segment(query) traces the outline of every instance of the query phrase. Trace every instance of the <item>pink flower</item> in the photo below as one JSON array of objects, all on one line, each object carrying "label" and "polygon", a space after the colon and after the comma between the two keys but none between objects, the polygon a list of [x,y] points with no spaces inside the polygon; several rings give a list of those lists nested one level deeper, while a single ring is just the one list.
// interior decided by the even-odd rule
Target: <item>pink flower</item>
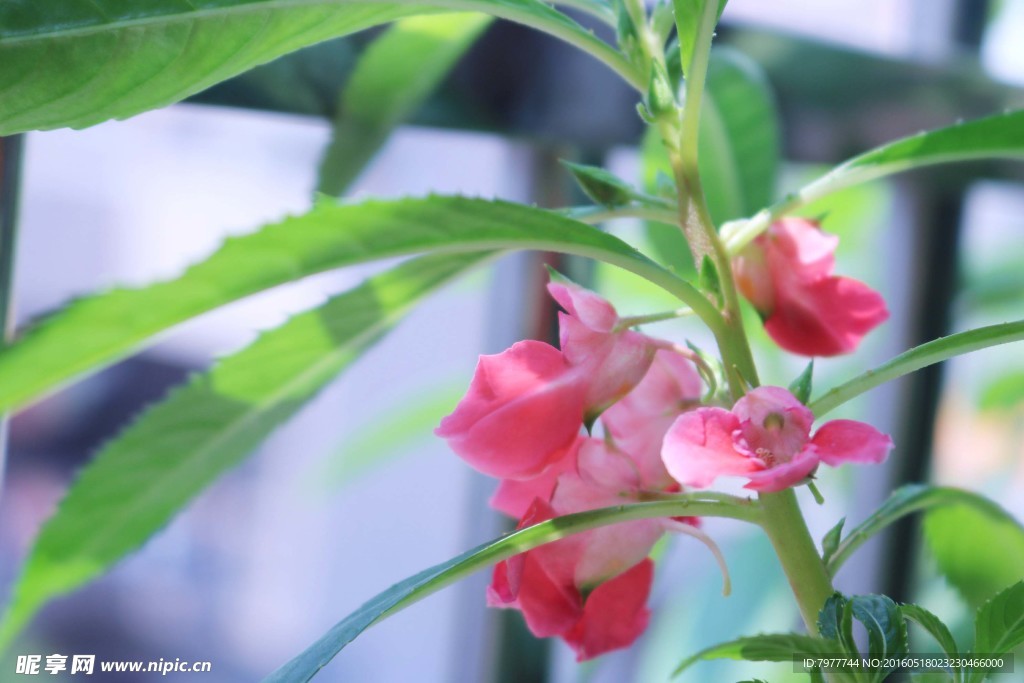
[{"label": "pink flower", "polygon": [[626,394],[642,379],[651,363],[656,348],[654,340],[640,333],[629,330],[617,330],[620,320],[615,308],[606,300],[595,293],[568,281],[551,281],[548,286],[549,293],[567,312],[559,314],[560,346],[569,363],[588,376],[590,381],[586,401],[589,416],[595,416]]},{"label": "pink flower", "polygon": [[877,463],[883,461],[892,447],[891,438],[866,424],[849,420],[834,420],[823,425],[811,436],[814,415],[788,391],[779,387],[759,387],[737,401],[731,412],[720,408],[702,408],[685,413],[675,420],[664,441],[662,455],[669,473],[683,485],[706,489],[718,476],[743,476],[750,480],[745,488],[765,492],[775,492],[799,484],[813,474],[821,461],[834,467],[844,462]]},{"label": "pink flower", "polygon": [[[653,563],[648,559],[594,587],[580,585],[577,580],[577,567],[587,546],[586,534],[578,534],[518,555],[497,565],[488,592],[488,602],[491,606],[521,609],[530,632],[539,637],[561,636],[575,651],[579,662],[632,644],[646,628],[650,614],[646,604],[653,578]],[[525,514],[518,529],[555,517],[556,512],[548,504],[538,499]]]},{"label": "pink flower", "polygon": [[541,341],[521,341],[500,354],[481,356],[468,391],[453,413],[443,419],[435,434],[446,439],[453,450],[477,470],[494,477],[522,479],[538,475],[553,463],[566,456],[582,426],[588,384],[586,376],[571,367],[561,352]]},{"label": "pink flower", "polygon": [[666,470],[661,457],[661,449],[664,436],[678,415],[694,407],[701,400],[702,384],[700,376],[692,363],[677,352],[670,350],[658,350],[648,371],[636,388],[602,414],[602,421],[617,447],[632,457],[640,473],[643,486],[648,489],[662,490],[674,483]]},{"label": "pink flower", "polygon": [[774,341],[788,351],[809,356],[831,356],[853,351],[865,335],[888,318],[889,314],[882,296],[858,280],[833,275],[835,251],[839,238],[822,232],[816,223],[802,218],[786,218],[775,223],[735,259],[734,268],[738,287],[765,319],[765,329]]}]

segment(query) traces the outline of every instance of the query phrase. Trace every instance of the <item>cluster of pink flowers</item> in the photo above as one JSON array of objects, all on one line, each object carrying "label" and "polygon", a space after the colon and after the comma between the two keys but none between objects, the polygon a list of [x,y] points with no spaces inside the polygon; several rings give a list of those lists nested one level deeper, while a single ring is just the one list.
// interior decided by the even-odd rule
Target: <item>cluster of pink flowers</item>
[{"label": "cluster of pink flowers", "polygon": [[[866,424],[844,420],[828,422],[811,437],[813,414],[785,389],[770,387],[755,388],[729,409],[701,406],[702,382],[695,366],[671,344],[625,328],[613,306],[598,295],[571,283],[553,280],[548,290],[565,311],[559,315],[560,349],[538,341],[521,341],[501,354],[481,357],[466,396],[436,430],[458,455],[477,470],[501,480],[491,505],[518,520],[520,528],[562,515],[616,505],[680,491],[682,486],[707,487],[719,476],[745,476],[748,489],[770,492],[796,485],[810,478],[820,463],[879,462],[892,447],[889,438]],[[665,532],[697,520],[676,518],[626,522],[574,535],[519,555],[497,565],[488,594],[489,605],[520,609],[531,632],[540,637],[559,636],[570,645],[581,661],[630,644],[644,631],[650,615],[646,604],[653,578],[652,547]],[[774,291],[769,318],[797,319],[779,311],[793,301],[805,301],[790,287],[817,288],[809,277],[769,275]],[[794,252],[800,264],[812,263],[826,283],[831,280],[831,258],[808,258],[803,236],[780,229],[802,247]],[[831,345],[855,335],[833,315],[822,334]],[[756,244],[771,274],[779,258],[773,245],[789,238],[775,236]],[[739,277],[752,277],[751,256]],[[589,436],[598,420],[604,438]]]}]

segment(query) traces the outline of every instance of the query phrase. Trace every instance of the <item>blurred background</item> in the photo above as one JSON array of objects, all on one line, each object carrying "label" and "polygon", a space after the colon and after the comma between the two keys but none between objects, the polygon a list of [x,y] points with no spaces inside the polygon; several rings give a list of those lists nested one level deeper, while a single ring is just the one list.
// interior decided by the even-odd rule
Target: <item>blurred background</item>
[{"label": "blurred background", "polygon": [[[485,510],[494,483],[472,473],[430,431],[460,398],[480,353],[495,353],[520,338],[549,334],[552,310],[541,295],[542,256],[520,254],[463,280],[430,299],[238,468],[207,490],[175,522],[106,577],[45,609],[12,653],[96,653],[99,659],[209,659],[213,680],[231,683],[259,680],[381,589],[500,533],[507,523]],[[21,141],[21,189],[14,293],[20,325],[88,292],[170,278],[214,250],[224,238],[309,208],[339,89],[372,35],[318,45],[218,86],[181,105],[81,131],[36,132]],[[777,97],[784,160],[779,195],[847,157],[899,136],[1024,104],[1024,0],[730,0],[717,39],[760,62]],[[491,27],[409,124],[399,128],[348,193],[353,197],[462,193],[556,206],[583,202],[556,159],[607,165],[625,178],[638,180],[641,127],[633,94],[600,65],[543,35],[504,22]],[[525,682],[661,682],[684,655],[732,636],[796,627],[796,610],[766,541],[733,523],[708,524],[731,566],[734,595],[721,597],[721,577],[705,549],[688,538],[673,541],[658,566],[652,626],[637,646],[577,668],[567,647],[527,637],[520,616],[484,608],[484,574],[426,600],[366,632],[321,674],[322,681]],[[814,384],[820,391],[921,342],[955,331],[1020,317],[1024,291],[1024,189],[1020,165],[971,164],[914,174],[849,190],[807,210],[842,238],[838,270],[883,291],[894,315],[854,356],[816,363]],[[252,341],[256,333],[359,282],[377,266],[347,269],[257,296],[184,325],[147,350],[22,412],[10,421],[7,471],[0,500],[0,595],[7,592],[35,534],[80,466],[147,405],[198,369]],[[1024,354],[1012,345],[966,357],[876,390],[839,411],[893,433],[898,448],[886,466],[823,471],[824,506],[804,501],[817,539],[841,517],[860,522],[899,482],[930,481],[980,490],[1024,518]],[[909,523],[874,541],[838,575],[839,589],[918,601],[954,624],[967,624],[973,600],[938,578],[918,524]],[[606,294],[627,314],[665,308],[661,296],[609,268],[557,263]],[[799,680],[788,667],[729,663],[699,665],[683,681]],[[774,351],[755,321],[756,352],[766,383],[787,384],[804,368],[802,360]],[[708,343],[692,321],[650,327],[658,336]],[[638,222],[618,221],[607,228],[646,248],[649,233]],[[118,674],[117,681],[156,680],[158,675]]]}]

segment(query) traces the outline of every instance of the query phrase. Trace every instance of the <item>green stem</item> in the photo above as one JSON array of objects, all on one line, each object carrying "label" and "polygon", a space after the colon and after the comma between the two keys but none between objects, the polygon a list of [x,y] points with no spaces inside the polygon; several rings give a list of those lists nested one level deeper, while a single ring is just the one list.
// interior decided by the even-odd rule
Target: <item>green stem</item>
[{"label": "green stem", "polygon": [[635,316],[621,317],[614,331],[622,331],[636,326],[666,321],[696,314],[691,307],[682,307],[674,310]]},{"label": "green stem", "polygon": [[762,524],[773,546],[788,580],[809,633],[818,636],[817,618],[828,597],[834,592],[829,575],[812,539],[792,489],[779,492],[762,494],[760,498],[763,513]]}]

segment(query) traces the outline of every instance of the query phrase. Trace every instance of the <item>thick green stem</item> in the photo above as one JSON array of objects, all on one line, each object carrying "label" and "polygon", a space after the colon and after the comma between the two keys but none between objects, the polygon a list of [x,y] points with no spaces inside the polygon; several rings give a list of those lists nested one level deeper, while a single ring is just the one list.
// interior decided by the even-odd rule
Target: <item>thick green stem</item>
[{"label": "thick green stem", "polygon": [[761,494],[760,499],[762,506],[762,524],[771,542],[786,575],[809,633],[818,636],[817,618],[828,597],[834,592],[829,575],[812,539],[792,489],[775,493]]}]

